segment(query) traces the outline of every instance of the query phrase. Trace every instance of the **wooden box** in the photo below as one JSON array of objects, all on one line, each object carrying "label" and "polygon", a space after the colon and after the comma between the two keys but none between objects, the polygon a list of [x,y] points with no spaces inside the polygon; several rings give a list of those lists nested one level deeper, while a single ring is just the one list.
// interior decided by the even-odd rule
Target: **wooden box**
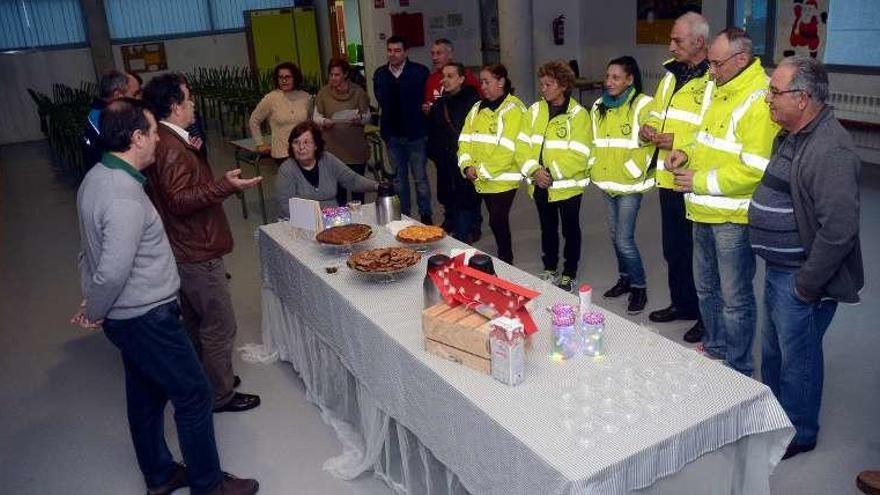
[{"label": "wooden box", "polygon": [[431,353],[444,358],[464,365],[487,374],[491,374],[491,356],[489,338],[491,327],[489,319],[463,306],[450,307],[443,302],[424,310],[422,314],[423,332],[426,350]]}]

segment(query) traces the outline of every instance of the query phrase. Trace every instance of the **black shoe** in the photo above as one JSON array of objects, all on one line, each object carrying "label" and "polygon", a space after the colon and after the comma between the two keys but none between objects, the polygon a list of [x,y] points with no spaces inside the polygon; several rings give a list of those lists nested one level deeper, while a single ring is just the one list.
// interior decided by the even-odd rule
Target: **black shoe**
[{"label": "black shoe", "polygon": [[683,336],[683,340],[688,343],[696,343],[701,342],[704,334],[704,326],[702,321],[698,320]]},{"label": "black shoe", "polygon": [[175,469],[170,478],[166,483],[158,487],[152,488],[148,488],[147,495],[171,495],[176,490],[188,486],[188,483],[185,466],[179,463],[175,463],[176,465]]},{"label": "black shoe", "polygon": [[658,322],[658,323],[674,321],[675,320],[691,320],[698,319],[698,317],[682,313],[673,304],[665,308],[651,312],[649,315],[649,320],[653,322]]},{"label": "black shoe", "polygon": [[239,376],[238,375],[234,375],[234,377],[233,388],[237,388],[240,386],[241,382],[241,380]]},{"label": "black shoe", "polygon": [[646,288],[631,288],[627,310],[627,314],[633,315],[641,313],[645,308],[647,301],[647,295]]},{"label": "black shoe", "polygon": [[630,286],[628,281],[623,279],[619,279],[615,285],[604,293],[602,297],[609,298],[615,298],[627,293],[631,291]]},{"label": "black shoe", "polygon": [[255,408],[260,405],[260,397],[257,395],[241,393],[236,392],[230,401],[224,405],[219,407],[215,407],[213,411],[214,413],[227,412],[243,412]]},{"label": "black shoe", "polygon": [[421,223],[427,226],[433,225],[432,220],[432,216],[429,214],[421,214],[420,217]]},{"label": "black shoe", "polygon": [[795,456],[801,453],[808,452],[814,450],[816,446],[816,442],[804,444],[797,445],[792,442],[787,448],[785,453],[782,458],[782,460],[785,460]]}]

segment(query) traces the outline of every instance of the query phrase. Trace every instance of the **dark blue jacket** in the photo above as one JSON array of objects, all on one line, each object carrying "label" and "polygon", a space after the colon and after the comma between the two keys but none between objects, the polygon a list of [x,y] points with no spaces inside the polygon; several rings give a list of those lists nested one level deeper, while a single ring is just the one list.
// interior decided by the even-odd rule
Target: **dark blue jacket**
[{"label": "dark blue jacket", "polygon": [[[400,77],[401,101],[402,106],[401,112],[405,125],[401,126],[405,131],[405,137],[412,139],[422,138],[426,136],[426,120],[421,108],[424,97],[424,87],[429,75],[428,67],[407,59]],[[388,110],[393,106],[392,100],[394,81],[394,77],[386,64],[375,70],[373,77],[373,89],[381,110],[380,119],[380,134],[384,140],[391,136],[391,115]]]}]

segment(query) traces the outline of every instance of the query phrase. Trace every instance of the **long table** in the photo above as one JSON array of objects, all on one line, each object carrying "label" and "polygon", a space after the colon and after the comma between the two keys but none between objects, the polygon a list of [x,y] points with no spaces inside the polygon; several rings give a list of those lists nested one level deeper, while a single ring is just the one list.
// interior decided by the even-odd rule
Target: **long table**
[{"label": "long table", "polygon": [[[259,241],[263,276],[263,343],[293,365],[305,382],[308,399],[316,403],[343,443],[343,455],[328,462],[324,469],[349,480],[370,469],[398,493],[608,494],[629,493],[769,494],[769,477],[795,431],[769,388],[606,311],[606,359],[594,359],[583,356],[562,362],[550,357],[549,320],[542,308],[558,301],[577,302],[574,296],[544,285],[532,275],[494,259],[500,277],[544,292],[531,304],[540,331],[531,337],[527,351],[525,383],[511,388],[485,375],[424,352],[421,330],[422,288],[426,259],[392,283],[379,283],[345,267],[345,254],[322,246],[285,223],[261,226]],[[602,414],[572,412],[572,408],[601,408],[601,403],[589,404],[589,400],[617,402],[618,411],[627,412],[626,404],[636,404],[636,419],[594,424],[596,431],[580,434],[581,427]],[[387,229],[376,227],[372,238],[357,249],[397,244]],[[444,250],[464,246],[448,237],[434,247]]]}]

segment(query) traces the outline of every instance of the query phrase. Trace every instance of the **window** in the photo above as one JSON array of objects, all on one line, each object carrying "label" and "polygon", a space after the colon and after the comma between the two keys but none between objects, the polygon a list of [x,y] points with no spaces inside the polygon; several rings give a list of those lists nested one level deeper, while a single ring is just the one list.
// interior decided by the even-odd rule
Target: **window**
[{"label": "window", "polygon": [[111,40],[154,37],[187,33],[206,32],[211,30],[210,14],[207,3],[203,0],[152,0],[148,2],[141,0],[104,0],[105,7]]},{"label": "window", "polygon": [[210,0],[212,15],[215,30],[244,29],[244,19],[243,12],[249,10],[272,8],[289,7],[293,6],[293,0]]},{"label": "window", "polygon": [[9,50],[67,45],[82,44],[86,43],[86,34],[79,0],[1,0],[0,5],[0,50]]},{"label": "window", "polygon": [[[874,72],[880,67],[880,50],[865,48],[880,46],[880,29],[875,21],[880,17],[880,0],[829,0],[814,2],[799,0],[728,0],[728,24],[744,28],[753,39],[756,52],[768,66],[776,63],[792,49],[790,43],[809,53],[816,45],[811,42],[817,38],[815,33],[818,28],[820,50],[823,54],[823,63],[830,65],[835,71]],[[807,36],[795,30],[794,21],[806,27]],[[820,35],[825,30],[825,37]],[[775,46],[778,41],[782,46]]]},{"label": "window", "polygon": [[255,9],[284,7],[293,5],[293,0],[104,0],[111,40],[125,40],[163,37],[187,34],[243,29],[244,25],[243,11]]}]

